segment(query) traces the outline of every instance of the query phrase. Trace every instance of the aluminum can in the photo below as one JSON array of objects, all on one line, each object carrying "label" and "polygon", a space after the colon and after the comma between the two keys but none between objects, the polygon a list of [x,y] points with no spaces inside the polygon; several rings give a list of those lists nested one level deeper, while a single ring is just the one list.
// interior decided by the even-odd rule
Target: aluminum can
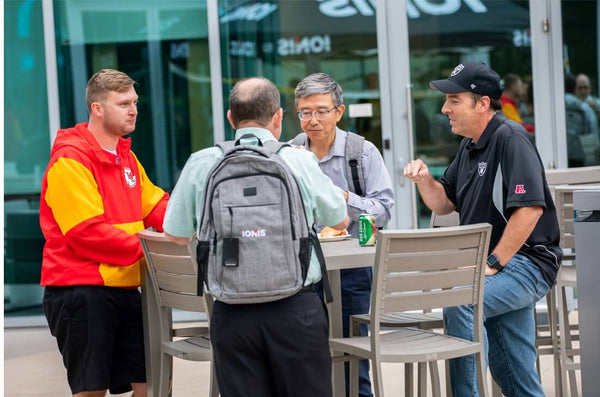
[{"label": "aluminum can", "polygon": [[376,242],[376,236],[377,230],[375,222],[375,218],[372,214],[368,214],[360,214],[358,220],[358,234],[359,244],[362,246],[374,246]]}]

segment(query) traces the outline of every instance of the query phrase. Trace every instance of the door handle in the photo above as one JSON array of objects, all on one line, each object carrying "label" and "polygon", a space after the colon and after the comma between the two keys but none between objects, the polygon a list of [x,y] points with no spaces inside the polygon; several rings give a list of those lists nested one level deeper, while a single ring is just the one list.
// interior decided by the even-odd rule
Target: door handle
[{"label": "door handle", "polygon": [[398,175],[398,184],[402,187],[404,187],[406,182],[406,177],[403,176],[403,170],[405,166],[405,162],[403,158],[398,158],[396,163]]}]

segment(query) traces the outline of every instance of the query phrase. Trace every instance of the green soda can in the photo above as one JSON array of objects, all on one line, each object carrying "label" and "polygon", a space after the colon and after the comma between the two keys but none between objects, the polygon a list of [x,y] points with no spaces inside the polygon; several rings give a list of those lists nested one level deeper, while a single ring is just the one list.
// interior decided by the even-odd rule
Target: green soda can
[{"label": "green soda can", "polygon": [[372,214],[368,214],[360,214],[358,220],[358,232],[359,244],[362,246],[374,246],[376,242],[376,236],[377,230],[374,217]]}]

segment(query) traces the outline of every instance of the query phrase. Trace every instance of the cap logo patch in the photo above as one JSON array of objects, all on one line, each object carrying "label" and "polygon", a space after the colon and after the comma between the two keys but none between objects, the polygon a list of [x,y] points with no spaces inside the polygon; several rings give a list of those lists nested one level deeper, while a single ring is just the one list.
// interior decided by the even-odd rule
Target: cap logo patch
[{"label": "cap logo patch", "polygon": [[479,176],[483,176],[485,173],[487,167],[487,163],[485,162],[480,162],[478,165],[478,172]]},{"label": "cap logo patch", "polygon": [[475,89],[477,87],[476,84],[472,84],[470,85],[471,89]]},{"label": "cap logo patch", "polygon": [[451,74],[451,76],[455,76],[456,75],[464,69],[464,65],[462,64],[458,64],[454,69]]},{"label": "cap logo patch", "polygon": [[515,192],[515,194],[522,194],[526,193],[526,191],[524,187],[524,185],[516,185]]}]

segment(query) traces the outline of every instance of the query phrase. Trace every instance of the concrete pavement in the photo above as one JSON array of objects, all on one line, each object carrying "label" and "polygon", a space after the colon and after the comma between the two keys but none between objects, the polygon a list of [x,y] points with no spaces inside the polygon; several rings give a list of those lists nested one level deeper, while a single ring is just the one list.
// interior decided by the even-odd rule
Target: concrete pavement
[{"label": "concrete pavement", "polygon": [[[4,367],[4,397],[69,396],[70,392],[66,380],[66,373],[54,339],[45,326],[35,328],[4,329],[5,356]],[[174,359],[174,378],[173,395],[181,397],[192,396],[208,396],[209,364]],[[401,364],[384,364],[384,385],[386,396],[394,397],[403,395],[403,376],[404,372]],[[555,397],[552,363],[552,356],[541,356],[542,381],[547,397]]]}]

